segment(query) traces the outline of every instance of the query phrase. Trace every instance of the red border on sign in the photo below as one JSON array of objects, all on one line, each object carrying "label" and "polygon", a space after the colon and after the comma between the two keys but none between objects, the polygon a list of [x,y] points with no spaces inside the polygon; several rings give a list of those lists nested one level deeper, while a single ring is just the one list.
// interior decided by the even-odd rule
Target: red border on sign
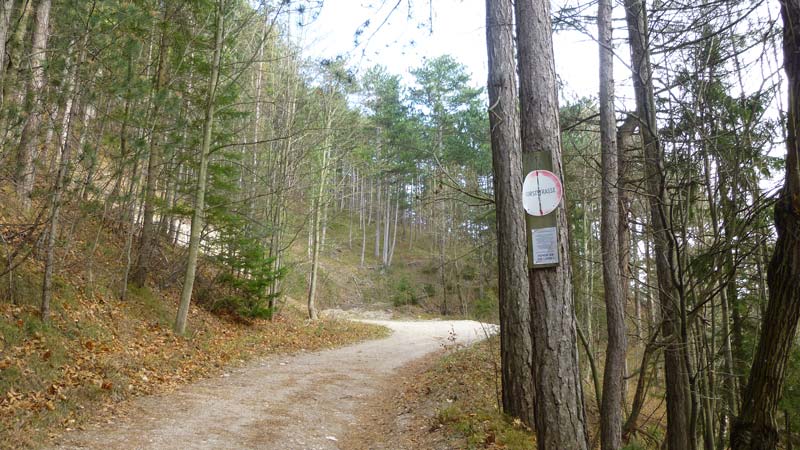
[{"label": "red border on sign", "polygon": [[535,172],[540,172],[544,176],[552,179],[556,187],[557,191],[557,198],[558,196],[557,204],[561,203],[563,192],[563,188],[560,180],[553,172],[546,170],[538,170]]}]

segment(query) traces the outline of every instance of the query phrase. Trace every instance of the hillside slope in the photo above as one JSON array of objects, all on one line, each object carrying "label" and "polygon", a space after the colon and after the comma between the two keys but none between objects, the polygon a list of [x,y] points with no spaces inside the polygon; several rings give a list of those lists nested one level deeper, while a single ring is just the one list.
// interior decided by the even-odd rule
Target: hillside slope
[{"label": "hillside slope", "polygon": [[[143,289],[128,287],[125,301],[119,299],[122,262],[125,254],[125,236],[118,224],[109,218],[103,221],[82,211],[69,210],[67,222],[72,224],[69,234],[75,238],[65,242],[59,251],[50,322],[43,324],[38,313],[43,267],[34,243],[23,242],[18,246],[31,251],[31,256],[0,280],[0,289],[5,299],[0,305],[0,448],[39,447],[42,443],[66,430],[82,427],[87,419],[111,410],[124,399],[173,390],[178,386],[218,373],[225,368],[265,355],[293,353],[334,347],[386,334],[380,327],[336,320],[309,322],[304,319],[304,312],[291,305],[285,306],[273,321],[259,320],[242,321],[212,314],[194,303],[190,311],[188,332],[182,336],[173,334],[172,325],[176,313],[182,249],[163,246],[156,282]],[[0,213],[4,223],[27,223],[27,218],[14,216],[13,198]],[[7,227],[2,229],[4,239],[13,236],[13,229]],[[208,261],[204,266],[207,276],[213,268]]]}]

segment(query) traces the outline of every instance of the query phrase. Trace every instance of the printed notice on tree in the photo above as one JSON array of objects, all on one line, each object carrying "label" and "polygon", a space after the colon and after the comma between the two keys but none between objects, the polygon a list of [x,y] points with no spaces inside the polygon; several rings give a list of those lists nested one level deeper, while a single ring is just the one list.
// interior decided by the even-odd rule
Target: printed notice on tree
[{"label": "printed notice on tree", "polygon": [[545,265],[558,264],[559,260],[557,242],[557,227],[546,227],[548,228],[532,229],[532,241],[533,265]]}]

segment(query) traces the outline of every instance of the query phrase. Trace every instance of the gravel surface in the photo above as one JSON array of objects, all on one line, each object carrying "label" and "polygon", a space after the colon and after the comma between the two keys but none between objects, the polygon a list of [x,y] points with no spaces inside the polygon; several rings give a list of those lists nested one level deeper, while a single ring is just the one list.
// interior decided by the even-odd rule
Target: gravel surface
[{"label": "gravel surface", "polygon": [[[380,387],[396,369],[444,347],[473,342],[486,336],[481,323],[470,321],[404,321],[366,320],[394,330],[390,337],[338,349],[314,353],[269,358],[211,379],[190,385],[167,395],[143,397],[133,401],[127,415],[113,423],[94,424],[85,431],[66,434],[56,448],[83,449],[314,449],[344,449],[339,442],[345,432],[358,433],[358,417],[364,414],[370,398],[379,394]],[[497,332],[490,324],[486,331]]]}]

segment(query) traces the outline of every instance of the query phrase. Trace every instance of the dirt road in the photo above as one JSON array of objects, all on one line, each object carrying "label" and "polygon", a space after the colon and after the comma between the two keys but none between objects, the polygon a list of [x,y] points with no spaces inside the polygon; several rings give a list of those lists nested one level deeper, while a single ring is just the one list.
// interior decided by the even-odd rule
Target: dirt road
[{"label": "dirt road", "polygon": [[339,449],[339,439],[349,429],[357,429],[356,417],[371,396],[376,395],[381,384],[394,370],[417,359],[455,343],[465,344],[485,337],[480,323],[469,321],[369,321],[392,328],[393,334],[387,338],[329,351],[285,357],[270,358],[221,376],[190,385],[168,395],[145,397],[135,401],[127,418],[113,424],[97,424],[86,431],[67,434],[57,448],[82,449],[300,449],[306,450]]}]

